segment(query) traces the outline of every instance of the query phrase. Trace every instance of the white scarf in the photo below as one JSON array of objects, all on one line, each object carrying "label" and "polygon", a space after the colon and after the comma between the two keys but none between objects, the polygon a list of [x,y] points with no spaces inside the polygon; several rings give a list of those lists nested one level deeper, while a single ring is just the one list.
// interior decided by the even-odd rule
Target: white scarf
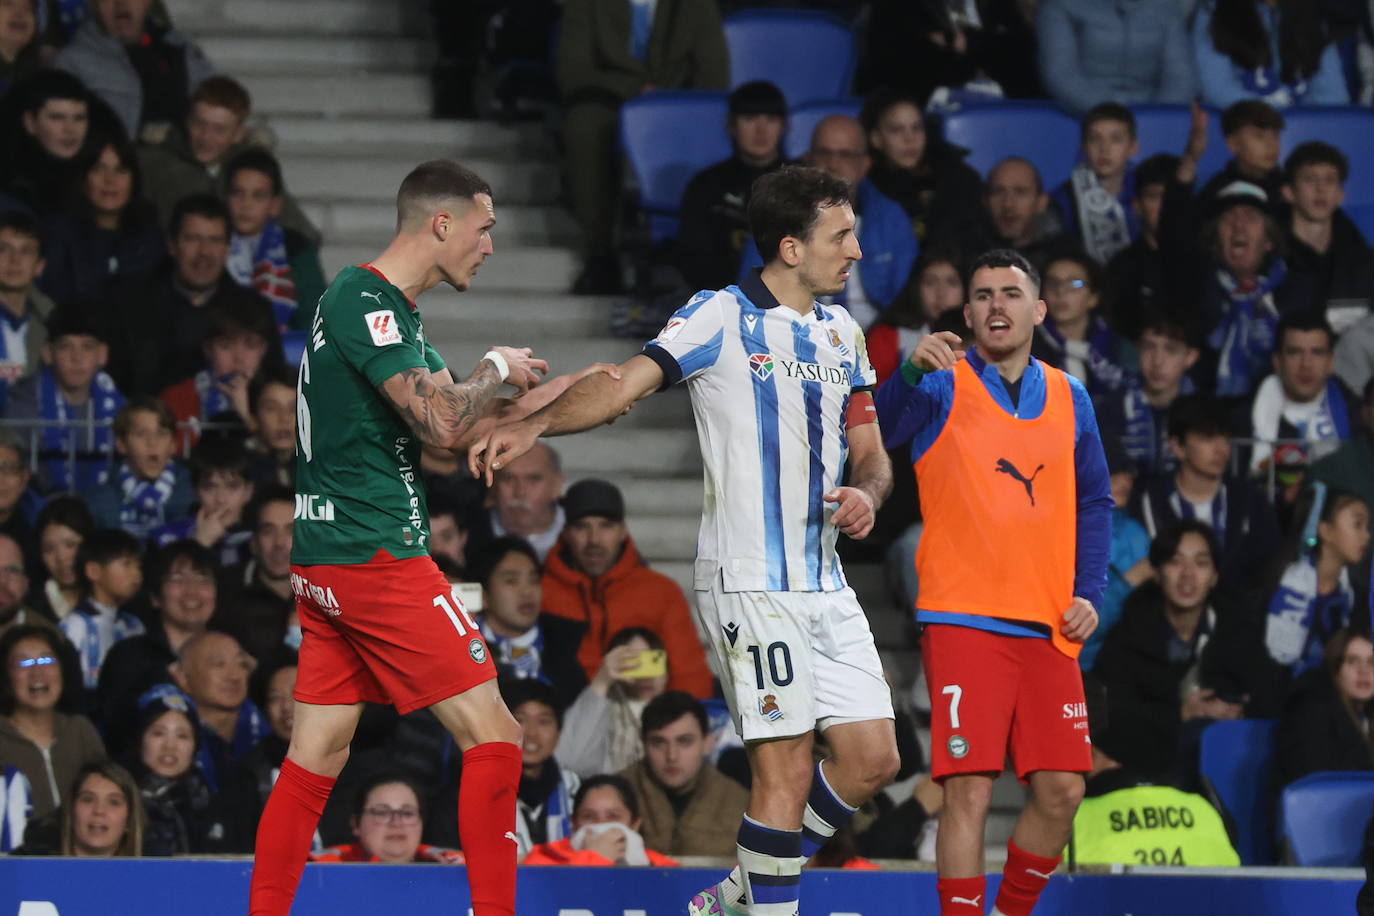
[{"label": "white scarf", "polygon": [[648,866],[649,862],[642,837],[625,825],[613,822],[586,825],[576,831],[571,838],[570,843],[574,850],[584,850],[588,839],[615,831],[621,832],[626,838],[625,864],[633,866]]},{"label": "white scarf", "polygon": [[[1323,442],[1339,443],[1340,433],[1331,411],[1326,389],[1314,402],[1302,403],[1287,400],[1277,375],[1270,374],[1259,386],[1252,409],[1252,425],[1255,441],[1251,462],[1251,470],[1258,473],[1273,456],[1273,440],[1277,438],[1281,420],[1285,420],[1302,431],[1302,438],[1312,443]],[[1326,452],[1309,448],[1309,459],[1314,460]]]},{"label": "white scarf", "polygon": [[1131,243],[1129,226],[1125,209],[1119,200],[1103,187],[1088,163],[1082,162],[1075,166],[1071,174],[1074,200],[1084,248],[1087,254],[1100,264],[1106,264],[1116,254],[1128,247]]}]

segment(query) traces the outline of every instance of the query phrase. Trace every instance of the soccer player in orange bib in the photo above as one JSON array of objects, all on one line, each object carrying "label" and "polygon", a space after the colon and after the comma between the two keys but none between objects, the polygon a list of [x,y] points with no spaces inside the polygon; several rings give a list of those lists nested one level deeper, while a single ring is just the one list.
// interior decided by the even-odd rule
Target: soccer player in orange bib
[{"label": "soccer player in orange bib", "polygon": [[964,355],[957,335],[945,331],[925,337],[875,397],[888,448],[910,442],[924,525],[916,560],[919,585],[916,612],[932,709],[932,775],[946,789],[936,849],[941,916],[972,916],[984,913],[984,828],[994,780],[1009,755],[1018,778],[1030,785],[1030,797],[1012,836],[993,916],[1028,916],[1059,860],[1092,763],[1078,652],[1096,626],[1109,555],[1111,500],[1107,467],[1090,399],[1081,382],[1030,357],[1032,334],[1047,312],[1035,267],[1013,250],[994,250],[979,257],[972,266],[965,315],[976,345]]}]

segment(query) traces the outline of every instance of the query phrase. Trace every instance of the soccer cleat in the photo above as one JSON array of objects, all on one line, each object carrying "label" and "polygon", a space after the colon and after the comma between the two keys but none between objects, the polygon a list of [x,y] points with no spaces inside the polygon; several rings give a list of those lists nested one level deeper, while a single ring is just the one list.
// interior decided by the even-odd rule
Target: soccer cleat
[{"label": "soccer cleat", "polygon": [[728,904],[726,893],[722,892],[721,886],[717,884],[696,894],[688,904],[688,916],[748,916],[747,908],[737,908]]}]

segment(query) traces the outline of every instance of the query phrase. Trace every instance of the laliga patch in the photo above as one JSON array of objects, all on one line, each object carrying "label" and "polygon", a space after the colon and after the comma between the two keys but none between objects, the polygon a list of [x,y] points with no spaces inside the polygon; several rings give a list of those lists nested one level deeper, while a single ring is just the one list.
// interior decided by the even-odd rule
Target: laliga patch
[{"label": "laliga patch", "polygon": [[485,647],[480,639],[474,638],[470,641],[468,649],[470,656],[474,662],[480,665],[484,663],[487,657]]},{"label": "laliga patch", "polygon": [[401,337],[393,310],[387,310],[372,311],[363,315],[374,345],[380,347],[401,342]]},{"label": "laliga patch", "polygon": [[654,339],[658,343],[666,343],[671,341],[676,338],[687,323],[686,319],[679,317],[672,317]]}]

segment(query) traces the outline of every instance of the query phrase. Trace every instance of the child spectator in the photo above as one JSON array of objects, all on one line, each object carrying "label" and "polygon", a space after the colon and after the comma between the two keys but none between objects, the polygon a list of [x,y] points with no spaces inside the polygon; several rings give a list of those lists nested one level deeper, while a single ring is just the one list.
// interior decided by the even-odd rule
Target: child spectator
[{"label": "child spectator", "polygon": [[963,273],[959,254],[952,248],[936,246],[923,250],[912,271],[912,279],[907,289],[867,332],[866,347],[880,385],[892,374],[922,338],[931,332],[933,324],[949,311],[961,310],[966,300]]},{"label": "child spectator", "polygon": [[1176,462],[1168,444],[1168,409],[1179,396],[1192,393],[1195,388],[1188,373],[1198,359],[1199,351],[1187,329],[1167,317],[1146,317],[1136,346],[1140,373],[1126,389],[1100,402],[1100,424],[1103,430],[1119,438],[1127,458],[1142,476],[1148,477],[1172,470]]},{"label": "child spectator", "polygon": [[1141,332],[1141,323],[1145,316],[1163,311],[1175,314],[1185,310],[1171,308],[1165,287],[1165,276],[1159,248],[1160,217],[1165,190],[1177,169],[1178,157],[1158,153],[1141,162],[1134,171],[1134,195],[1130,207],[1140,231],[1134,241],[1111,259],[1108,265],[1111,293],[1110,310],[1103,315],[1113,328],[1128,339],[1136,340]]},{"label": "child spectator", "polygon": [[159,398],[170,407],[178,425],[196,422],[184,427],[180,440],[184,445],[196,441],[198,424],[212,421],[238,423],[253,429],[253,418],[248,395],[250,382],[265,364],[275,370],[282,365],[278,333],[269,313],[255,300],[239,298],[219,298],[205,306],[206,331],[201,346],[206,368],[161,392]]},{"label": "child spectator", "polygon": [[554,755],[563,725],[559,690],[539,681],[524,679],[502,685],[502,694],[510,711],[522,727],[522,773],[517,795],[517,812],[516,827],[518,855],[522,857],[537,845],[563,840],[572,834],[573,800],[580,784],[578,775],[560,766]]},{"label": "child spectator", "polygon": [[[1221,114],[1221,127],[1225,143],[1233,157],[1222,170],[1208,180],[1199,193],[1199,203],[1203,210],[1213,203],[1223,190],[1238,180],[1260,187],[1265,193],[1269,212],[1277,217],[1280,211],[1279,205],[1283,183],[1283,174],[1280,168],[1280,141],[1285,122],[1281,113],[1262,101],[1244,100],[1227,107]],[[1205,148],[1205,118],[1204,114],[1202,139]]]},{"label": "child spectator", "polygon": [[1073,169],[1069,179],[1052,193],[1051,198],[1058,207],[1067,234],[1079,240],[1089,257],[1103,266],[1140,236],[1140,230],[1132,203],[1135,196],[1130,164],[1139,150],[1134,114],[1119,102],[1103,102],[1093,107],[1084,117],[1081,128],[1081,160]]},{"label": "child spectator", "polygon": [[1103,437],[1114,505],[1112,516],[1111,541],[1107,586],[1100,603],[1098,626],[1085,642],[1078,659],[1082,671],[1091,671],[1107,635],[1119,620],[1127,596],[1138,586],[1155,576],[1148,559],[1150,540],[1142,525],[1126,513],[1137,471],[1118,438]]},{"label": "child spectator", "polygon": [[1192,45],[1204,104],[1221,109],[1243,99],[1260,99],[1278,108],[1296,105],[1343,105],[1351,102],[1337,48],[1330,42],[1317,7],[1295,0],[1268,2],[1261,0],[1206,0],[1198,8],[1192,20]]},{"label": "child spectator", "polygon": [[1374,743],[1369,734],[1368,723],[1374,715],[1374,645],[1367,630],[1343,629],[1334,633],[1326,645],[1321,664],[1304,675],[1294,685],[1278,725],[1274,766],[1274,784],[1281,788],[1308,774],[1326,771],[1374,771]]},{"label": "child spectator", "polygon": [[641,824],[638,802],[629,783],[621,776],[599,775],[582,782],[573,802],[572,836],[536,846],[523,860],[524,865],[576,865],[583,866],[646,865],[672,867],[679,865],[676,861],[647,847],[638,831]]},{"label": "child spectator", "polygon": [[1313,309],[1288,314],[1279,321],[1276,333],[1276,345],[1272,358],[1273,373],[1260,384],[1250,409],[1250,433],[1255,442],[1250,462],[1251,473],[1263,474],[1272,464],[1276,470],[1276,478],[1285,502],[1292,504],[1292,491],[1311,460],[1333,452],[1359,429],[1358,400],[1334,374],[1334,335],[1321,310]]},{"label": "child spectator", "polygon": [[64,619],[81,599],[80,577],[76,559],[81,543],[94,527],[94,522],[84,502],[78,497],[62,495],[49,500],[40,512],[35,523],[43,568],[46,574],[40,591],[35,595],[34,606],[56,622]]},{"label": "child spectator", "polygon": [[113,438],[109,423],[125,403],[110,376],[103,371],[107,361],[106,326],[93,305],[63,305],[54,311],[48,323],[48,340],[42,349],[42,368],[11,386],[5,413],[7,419],[47,421],[21,432],[29,452],[37,451],[40,477],[45,491],[82,491],[106,481]]},{"label": "child spectator", "polygon": [[4,191],[37,214],[55,212],[80,174],[75,160],[85,146],[92,112],[92,98],[83,83],[68,73],[57,71],[42,71],[14,90],[21,111],[20,124],[23,133],[18,133],[2,182]]},{"label": "child spectator", "polygon": [[84,857],[138,857],[142,855],[145,816],[138,788],[129,772],[117,763],[107,761],[85,765],[78,773],[62,827],[60,853],[65,856]]},{"label": "child spectator", "polygon": [[65,207],[51,215],[46,227],[47,267],[39,283],[56,302],[90,301],[103,303],[115,279],[150,274],[166,256],[166,244],[155,220],[154,210],[139,196],[140,179],[134,146],[121,137],[111,136],[96,140],[77,160],[81,177]]},{"label": "child spectator", "polygon": [[10,385],[22,376],[37,371],[43,346],[48,339],[47,322],[55,307],[53,301],[41,291],[36,281],[45,269],[41,232],[34,218],[20,212],[0,213],[0,411],[4,410]]},{"label": "child spectator", "polygon": [[663,650],[663,642],[654,632],[643,628],[628,628],[613,635],[608,645],[608,650],[596,675],[564,714],[564,729],[557,756],[563,765],[584,778],[607,772],[618,772],[643,757],[640,718],[645,707],[654,698],[665,692],[672,660],[668,658],[664,674],[647,674],[640,670],[642,653],[652,650]]},{"label": "child spectator", "polygon": [[1312,276],[1316,280],[1317,298],[1338,338],[1370,312],[1370,297],[1374,290],[1374,252],[1341,206],[1344,200],[1344,184],[1349,174],[1349,160],[1339,149],[1320,141],[1308,141],[1295,148],[1284,164],[1283,198],[1291,208],[1285,224],[1286,260],[1292,270]]},{"label": "child spectator", "polygon": [[249,149],[237,155],[224,168],[224,179],[232,228],[227,266],[230,275],[241,285],[254,289],[270,301],[278,329],[306,327],[326,286],[317,248],[303,234],[282,226],[278,221],[284,207],[284,185],[280,165],[271,153],[262,149]]},{"label": "child spectator", "polygon": [[[254,435],[246,442],[253,455],[252,476],[256,488],[271,485],[293,487],[295,474],[296,404],[296,375],[283,367],[266,365],[261,367],[248,386],[248,402]],[[434,547],[434,499],[431,493],[431,547]]]},{"label": "child spectator", "polygon": [[1264,642],[1271,658],[1297,676],[1321,665],[1326,645],[1338,631],[1350,627],[1356,601],[1349,568],[1364,559],[1370,542],[1370,507],[1357,495],[1317,484],[1309,488],[1306,511],[1299,519],[1303,525],[1287,553],[1290,559],[1269,602]]},{"label": "child spectator", "polygon": [[156,528],[187,515],[194,497],[188,474],[183,466],[172,458],[175,447],[175,417],[163,402],[141,396],[129,402],[116,415],[113,428],[116,448],[123,460],[111,480],[88,492],[86,499],[97,525],[109,527],[118,526],[142,541]]},{"label": "child spectator", "polygon": [[465,859],[461,851],[421,843],[425,808],[420,787],[411,777],[399,773],[381,772],[366,780],[359,788],[350,824],[356,842],[328,848],[310,855],[311,862],[366,862],[392,864],[463,864]]},{"label": "child spectator", "polygon": [[248,560],[248,543],[252,534],[243,524],[243,513],[253,495],[253,485],[249,477],[250,459],[242,445],[230,439],[216,437],[202,440],[191,456],[191,481],[195,496],[195,514],[175,520],[154,529],[149,536],[150,546],[162,547],[179,540],[191,539],[212,551],[220,568],[226,569],[240,565]]},{"label": "child spectator", "polygon": [[1097,311],[1103,296],[1106,275],[1098,263],[1083,255],[1065,253],[1051,260],[1045,271],[1041,294],[1048,308],[1044,321],[1036,327],[1032,350],[1035,357],[1079,379],[1094,398],[1118,394],[1133,384],[1137,363],[1134,347],[1110,328]]},{"label": "child spectator", "polygon": [[0,683],[0,760],[17,767],[27,778],[33,794],[29,822],[44,818],[71,801],[70,791],[77,773],[84,765],[106,759],[105,748],[91,722],[77,712],[81,695],[70,648],[61,643],[61,637],[46,628],[23,626],[9,629],[0,640],[0,661],[5,665],[5,677]]},{"label": "child spectator", "polygon": [[138,593],[142,583],[142,572],[139,564],[140,542],[126,531],[104,528],[94,530],[84,538],[77,552],[76,565],[81,581],[81,600],[59,624],[60,629],[77,650],[84,685],[89,692],[95,690],[104,661],[113,645],[124,638],[145,633],[144,625],[134,614],[122,608]]}]

